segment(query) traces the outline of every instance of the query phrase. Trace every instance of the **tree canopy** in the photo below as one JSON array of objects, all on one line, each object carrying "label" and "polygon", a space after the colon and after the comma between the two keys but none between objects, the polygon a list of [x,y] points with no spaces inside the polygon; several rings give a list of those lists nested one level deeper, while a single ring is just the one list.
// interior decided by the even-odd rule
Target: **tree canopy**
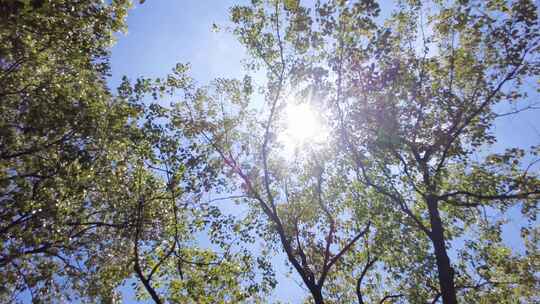
[{"label": "tree canopy", "polygon": [[[138,299],[162,303],[271,303],[279,267],[271,257],[281,255],[306,290],[305,303],[534,303],[540,300],[540,227],[537,216],[540,197],[540,146],[514,147],[498,138],[495,127],[501,118],[539,110],[540,84],[540,22],[537,4],[530,0],[446,1],[396,1],[391,12],[374,0],[343,1],[255,0],[230,7],[230,23],[213,27],[233,34],[248,52],[241,79],[218,78],[204,85],[191,78],[189,64],[178,63],[164,78],[124,78],[116,91],[108,86],[110,50],[116,32],[124,30],[130,1],[16,1],[0,2],[0,302],[59,303],[77,301],[118,303],[125,288],[132,288]],[[519,227],[522,248],[510,246],[502,233],[508,223]],[[223,209],[222,203],[244,207],[246,212],[239,214]],[[305,124],[295,137],[291,129],[295,123]]]}]

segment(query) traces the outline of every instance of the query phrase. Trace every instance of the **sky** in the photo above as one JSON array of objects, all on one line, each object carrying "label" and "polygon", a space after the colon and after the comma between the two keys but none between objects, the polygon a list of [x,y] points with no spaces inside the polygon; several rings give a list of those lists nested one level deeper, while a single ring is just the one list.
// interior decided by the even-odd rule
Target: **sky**
[{"label": "sky", "polygon": [[[176,63],[190,63],[192,69],[190,73],[199,84],[205,84],[217,77],[229,77],[242,78],[241,60],[247,57],[245,50],[231,34],[223,31],[217,32],[210,31],[213,23],[220,25],[226,24],[228,20],[228,7],[240,1],[224,0],[148,0],[142,5],[137,4],[128,14],[128,34],[118,34],[118,41],[112,50],[111,69],[112,74],[108,84],[113,88],[119,84],[123,74],[133,80],[139,76],[150,77],[161,77],[169,73]],[[540,142],[540,111],[533,111],[518,117],[510,116],[497,121],[494,131],[501,144],[496,144],[493,148],[497,149],[508,145],[526,147]],[[297,303],[306,295],[296,282],[300,282],[299,277],[285,278],[284,255],[277,255],[274,261],[278,268],[278,284],[273,299]],[[519,229],[517,225],[505,227],[505,240],[519,248]],[[123,287],[125,303],[134,303],[133,294]],[[388,8],[388,4],[383,9]]]},{"label": "sky", "polygon": [[188,0],[178,1],[150,0],[141,5],[137,5],[128,14],[128,34],[118,34],[118,40],[112,51],[112,73],[111,84],[117,84],[123,74],[133,78],[139,76],[152,77],[162,76],[170,72],[176,63],[190,63],[192,67],[191,75],[201,83],[207,82],[217,77],[242,77],[240,62],[245,56],[245,51],[232,35],[222,31],[217,33],[211,31],[212,24],[225,24],[228,19],[228,9],[236,1],[226,0]]}]

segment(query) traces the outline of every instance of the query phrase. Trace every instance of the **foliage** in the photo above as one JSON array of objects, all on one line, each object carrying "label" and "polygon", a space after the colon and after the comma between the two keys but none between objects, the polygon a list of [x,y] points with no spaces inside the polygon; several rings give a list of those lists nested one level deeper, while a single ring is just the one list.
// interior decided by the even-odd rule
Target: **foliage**
[{"label": "foliage", "polygon": [[[274,285],[272,270],[268,268],[266,258],[236,246],[233,232],[239,224],[235,219],[221,213],[220,209],[210,203],[205,196],[209,191],[220,193],[228,188],[219,172],[220,164],[211,159],[212,151],[189,137],[197,128],[177,128],[179,121],[176,108],[194,98],[198,100],[204,98],[204,90],[196,89],[192,79],[187,75],[188,65],[178,64],[174,70],[165,80],[159,79],[153,80],[141,78],[132,86],[126,78],[120,88],[120,97],[146,109],[142,127],[144,140],[135,144],[138,149],[142,147],[144,151],[135,154],[144,156],[130,163],[139,163],[151,173],[137,183],[138,193],[131,194],[138,209],[135,216],[137,223],[132,235],[134,266],[134,271],[140,283],[137,289],[139,297],[145,298],[148,293],[155,303],[235,303],[242,301],[247,303],[268,292],[269,288]],[[199,246],[196,237],[206,234],[210,245]],[[171,107],[162,106],[164,99],[171,99]]]},{"label": "foliage", "polygon": [[[537,87],[527,88],[539,80],[540,25],[536,6],[531,0],[447,1],[398,1],[393,11],[387,12],[374,0],[343,1],[256,0],[230,8],[230,29],[248,51],[244,79],[217,79],[207,85],[198,85],[189,75],[189,65],[178,64],[166,78],[123,80],[115,94],[107,86],[109,50],[115,32],[123,30],[129,1],[8,1],[0,5],[0,287],[0,302],[19,302],[25,292],[36,302],[90,301],[111,303],[119,300],[119,286],[131,282],[138,299],[164,303],[264,303],[276,282],[269,256],[281,252],[309,292],[306,303],[521,303],[538,301],[539,271],[538,203],[540,196],[539,147],[505,147],[493,131],[499,118],[536,109]],[[288,106],[307,103],[326,130],[320,137],[290,143],[285,138]],[[506,224],[520,225],[523,248],[512,248],[502,237]],[[227,213],[213,202],[233,200],[248,211],[244,214]],[[265,78],[257,84],[251,75],[263,70]]]},{"label": "foliage", "polygon": [[[9,1],[2,5],[0,62],[1,66],[0,175],[1,189],[0,296],[1,302],[18,302],[29,296],[36,302],[70,302],[77,299],[107,303],[120,301],[118,287],[130,277],[140,282],[139,295],[155,292],[158,300],[167,299],[171,302],[235,302],[265,291],[254,271],[266,265],[264,258],[236,250],[225,243],[226,229],[217,229],[210,249],[196,244],[195,236],[217,225],[232,225],[230,219],[220,214],[218,210],[200,202],[202,195],[212,189],[217,190],[220,182],[211,163],[207,162],[204,151],[187,141],[182,132],[170,128],[168,110],[154,101],[172,91],[165,92],[164,84],[155,84],[147,79],[139,79],[133,86],[126,78],[115,95],[107,89],[108,54],[115,32],[123,29],[129,1],[117,1],[107,4],[96,1]],[[170,90],[191,85],[186,66],[179,65],[165,83]],[[272,284],[272,272],[267,270],[265,284]]]},{"label": "foliage", "polygon": [[[105,77],[108,69],[107,54],[115,32],[122,29],[128,5],[127,1],[115,1],[108,6],[94,1],[4,1],[1,6],[0,55],[1,79],[0,158],[1,228],[0,263],[2,270],[0,293],[4,301],[24,290],[29,290],[33,298],[45,300],[58,298],[64,291],[86,285],[84,293],[92,297],[99,295],[104,299],[111,299],[114,295],[109,292],[126,270],[111,261],[110,250],[119,244],[115,244],[102,248],[101,238],[112,233],[112,227],[96,224],[110,217],[122,221],[126,214],[102,214],[111,205],[103,198],[93,201],[92,196],[100,196],[100,191],[110,186],[107,181],[121,169],[110,166],[125,153],[124,129],[130,118],[136,114],[128,104],[114,102],[105,84]],[[106,273],[98,269],[99,265],[112,265]],[[78,264],[82,260],[86,260],[87,264]],[[61,277],[71,277],[68,282]],[[95,252],[102,252],[98,258]]]},{"label": "foliage", "polygon": [[[512,146],[504,153],[487,153],[497,140],[492,128],[497,118],[536,108],[528,95],[538,93],[525,88],[527,84],[538,80],[539,27],[536,6],[530,1],[485,1],[431,2],[401,1],[395,11],[383,21],[376,19],[381,8],[373,1],[318,1],[307,7],[286,1],[252,1],[252,5],[235,7],[230,11],[235,33],[251,53],[253,60],[247,67],[266,67],[268,81],[265,97],[269,110],[267,129],[279,133],[279,113],[292,96],[317,108],[331,132],[327,142],[338,149],[330,153],[332,161],[344,164],[338,171],[342,179],[339,185],[356,185],[356,191],[370,193],[368,198],[355,201],[356,209],[365,210],[374,201],[385,206],[383,210],[402,213],[388,216],[396,225],[383,227],[377,220],[373,228],[391,234],[398,233],[402,239],[413,229],[415,235],[403,247],[391,237],[373,247],[411,251],[411,255],[388,255],[382,258],[387,274],[397,280],[385,286],[397,285],[410,302],[438,301],[441,297],[444,303],[455,303],[459,297],[471,301],[492,296],[500,301],[533,301],[538,284],[538,269],[534,266],[537,248],[523,255],[508,248],[501,239],[502,228],[497,215],[507,216],[513,206],[521,206],[524,237],[535,227],[539,191],[537,147],[532,147],[530,154]],[[265,153],[277,142],[276,137],[261,135],[265,140],[261,150],[262,170],[270,172],[271,182],[280,175],[266,167]],[[508,277],[509,265],[501,272],[505,260],[488,258],[494,254],[501,254],[511,260],[520,272],[512,279]],[[329,161],[312,152],[315,142],[302,150],[320,167],[326,167]],[[451,263],[448,247],[461,253]],[[399,276],[405,271],[413,283],[408,286]],[[368,212],[355,214],[359,223],[365,222]],[[467,241],[465,246],[452,246],[459,239]],[[512,109],[507,113],[496,112],[503,108]],[[369,265],[369,259],[355,263]],[[308,161],[302,168],[314,167]],[[489,243],[488,247],[473,245]],[[492,269],[488,274],[480,269]],[[316,303],[322,303],[314,293]]]}]

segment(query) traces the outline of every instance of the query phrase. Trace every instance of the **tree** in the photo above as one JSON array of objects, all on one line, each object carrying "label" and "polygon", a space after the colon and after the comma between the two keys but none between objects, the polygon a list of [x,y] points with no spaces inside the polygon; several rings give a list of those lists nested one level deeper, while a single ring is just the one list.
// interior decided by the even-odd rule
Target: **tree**
[{"label": "tree", "polygon": [[[194,98],[201,98],[201,89],[193,93],[196,84],[188,75],[189,65],[178,64],[171,74],[164,79],[139,78],[133,86],[126,78],[119,90],[119,98],[139,106],[145,114],[140,136],[133,146],[137,150],[130,154],[139,158],[130,161],[134,174],[132,183],[118,183],[130,187],[121,192],[124,201],[132,201],[137,210],[133,214],[135,223],[130,232],[131,252],[134,274],[141,284],[136,288],[141,299],[148,295],[156,303],[220,303],[255,302],[275,285],[272,272],[265,257],[253,253],[236,245],[239,240],[244,241],[250,236],[238,230],[239,223],[233,218],[224,214],[206,198],[209,191],[219,193],[229,189],[219,172],[220,165],[210,158],[213,151],[190,139],[189,135],[194,129],[177,128],[179,122],[176,109]],[[212,246],[199,246],[196,238],[199,234],[207,237]],[[163,106],[164,99],[171,99],[171,107]]]},{"label": "tree", "polygon": [[[461,1],[456,3],[403,1],[385,22],[376,22],[379,6],[373,1],[338,1],[316,2],[312,8],[303,7],[299,1],[253,1],[251,5],[234,7],[231,11],[234,30],[254,60],[248,67],[266,67],[268,83],[263,89],[268,116],[262,124],[248,127],[251,135],[262,128],[248,146],[230,134],[224,117],[225,130],[209,135],[209,140],[232,170],[242,180],[244,193],[250,198],[256,200],[276,234],[287,257],[310,291],[316,304],[323,302],[321,287],[302,263],[304,253],[284,224],[296,220],[284,216],[295,207],[281,207],[279,201],[287,201],[287,191],[278,189],[277,185],[302,180],[298,177],[287,180],[282,176],[294,173],[294,166],[276,170],[270,152],[279,149],[279,121],[287,96],[296,96],[321,109],[332,135],[327,141],[341,148],[330,153],[331,162],[349,164],[338,168],[342,178],[357,186],[353,192],[373,191],[371,198],[384,202],[389,210],[401,212],[407,218],[393,217],[403,235],[413,227],[419,238],[406,245],[420,260],[394,255],[395,259],[415,261],[411,270],[419,281],[406,290],[409,300],[455,303],[460,299],[494,298],[498,300],[533,299],[538,283],[534,264],[535,220],[539,189],[538,174],[534,172],[539,148],[533,147],[528,158],[522,149],[510,148],[506,152],[482,155],[485,161],[474,161],[497,141],[492,128],[497,117],[535,109],[536,105],[528,103],[528,95],[537,93],[524,88],[524,84],[538,79],[539,34],[536,7],[531,1]],[[501,236],[501,221],[489,219],[488,214],[504,214],[513,206],[521,206],[523,219],[528,222],[522,229],[528,252],[522,256],[504,245]],[[316,182],[329,160],[305,149],[312,161],[302,164],[300,171],[315,168],[310,174]],[[344,219],[342,214],[335,218],[323,216],[316,231],[332,230],[333,221]],[[253,155],[247,163],[240,161],[246,147]],[[496,112],[505,103],[515,108],[504,114]],[[459,254],[454,263],[450,261],[448,251],[450,247]],[[426,254],[422,240],[431,243],[433,254]],[[500,271],[519,264],[519,271],[505,274]],[[453,246],[451,240],[466,239],[465,246]],[[324,208],[311,203],[312,210],[324,215]],[[368,199],[356,201],[357,207],[366,206]],[[358,223],[366,222],[365,214],[359,214]],[[314,184],[304,184],[300,189],[308,191]],[[431,262],[437,271],[429,271]],[[336,205],[345,208],[346,204],[340,202]]]},{"label": "tree", "polygon": [[[254,0],[231,8],[231,29],[250,54],[242,80],[219,78],[202,87],[189,77],[188,65],[179,64],[167,78],[124,80],[115,94],[106,85],[108,53],[114,33],[123,28],[129,1],[106,2],[83,0],[68,3],[60,1],[9,1],[0,5],[0,284],[0,301],[17,302],[25,291],[37,302],[74,301],[116,302],[121,283],[132,282],[138,298],[160,303],[261,303],[276,283],[268,255],[283,251],[291,270],[297,273],[310,294],[305,303],[448,303],[537,302],[540,229],[537,220],[540,183],[538,168],[540,147],[496,149],[495,127],[499,118],[537,109],[538,87],[526,88],[540,77],[540,29],[537,7],[529,0],[455,1],[399,1],[393,11],[385,14],[375,0],[329,1]],[[316,137],[287,141],[287,110],[298,104],[307,105],[324,128]],[[524,250],[509,247],[501,235],[508,217],[520,226]],[[233,200],[248,207],[246,216],[224,214],[214,201]],[[259,85],[248,75],[258,71],[267,73]],[[262,243],[270,249],[254,250]]]},{"label": "tree", "polygon": [[[293,156],[283,154],[283,142],[279,140],[284,107],[291,103],[287,98],[296,93],[301,98],[306,92],[296,88],[297,77],[301,77],[295,57],[289,52],[304,43],[299,23],[310,19],[309,11],[299,7],[296,2],[270,1],[254,1],[252,5],[232,7],[231,13],[235,33],[253,56],[254,60],[249,66],[257,68],[260,63],[265,70],[267,81],[260,89],[266,108],[260,113],[253,113],[250,103],[253,99],[253,85],[250,77],[246,76],[243,81],[216,80],[212,86],[189,95],[192,100],[177,108],[178,129],[193,129],[193,138],[214,149],[216,158],[223,163],[228,174],[230,183],[237,183],[239,191],[245,202],[252,207],[251,218],[263,223],[264,230],[260,234],[270,244],[277,244],[277,250],[284,252],[291,267],[301,278],[315,303],[339,302],[344,300],[342,292],[324,291],[325,284],[338,284],[340,271],[360,276],[360,283],[369,267],[363,269],[358,260],[345,267],[343,263],[354,256],[363,260],[366,256],[363,245],[370,242],[376,233],[370,233],[371,221],[366,210],[358,206],[367,206],[372,194],[365,193],[359,184],[350,184],[348,176],[341,174],[351,166],[345,159],[335,156],[340,154],[331,140],[328,144],[307,143]],[[361,7],[351,16],[371,20],[376,14],[376,7]],[[388,292],[383,294],[380,288],[372,288],[373,295],[381,294],[380,298],[395,298],[399,297]],[[368,257],[365,262],[371,266],[376,263]],[[361,212],[353,221],[349,215]],[[370,214],[374,220],[380,221],[377,214]],[[359,290],[353,297],[363,298]]]},{"label": "tree", "polygon": [[[75,288],[86,279],[79,277],[76,262],[80,256],[90,256],[97,248],[98,235],[107,235],[112,228],[91,221],[103,216],[88,198],[93,195],[93,190],[107,187],[106,179],[115,171],[111,166],[115,153],[123,150],[112,148],[123,143],[124,127],[134,112],[128,104],[114,104],[105,83],[108,67],[108,49],[113,39],[113,33],[122,29],[128,5],[128,1],[115,1],[109,5],[101,4],[96,1],[80,1],[69,3],[62,1],[4,1],[1,6],[0,55],[1,80],[0,99],[0,195],[1,199],[0,226],[1,234],[0,257],[2,297],[16,296],[21,290],[29,290],[33,298],[50,299],[61,293],[62,284]],[[89,289],[100,289],[106,281],[114,280],[115,274],[108,278],[91,278]],[[88,267],[89,279],[94,275],[100,276],[94,264]],[[72,281],[62,282],[58,277],[71,276]]]},{"label": "tree", "polygon": [[[453,266],[448,255],[449,241],[461,237],[472,240],[471,231],[479,231],[478,242],[491,244],[490,254],[503,254],[518,264],[529,265],[536,249],[523,256],[517,256],[502,244],[500,222],[491,223],[484,213],[503,212],[516,205],[522,206],[522,215],[533,227],[540,190],[537,170],[533,167],[537,160],[538,147],[531,147],[531,157],[527,159],[523,150],[512,147],[501,153],[485,154],[496,141],[492,127],[496,119],[504,114],[497,113],[497,105],[506,103],[518,107],[510,114],[534,108],[529,102],[527,94],[536,94],[524,88],[524,83],[538,80],[539,23],[535,5],[529,1],[503,2],[492,1],[484,2],[466,1],[455,3],[433,3],[434,13],[424,21],[427,4],[405,4],[400,12],[395,14],[376,47],[378,54],[372,61],[363,65],[354,58],[344,64],[355,65],[346,81],[348,93],[354,96],[350,103],[344,100],[340,117],[343,122],[341,129],[344,144],[362,173],[362,182],[384,194],[409,216],[431,241],[437,263],[439,286],[434,301],[441,296],[444,303],[457,303],[458,299],[477,291],[483,297],[500,293],[500,289],[519,288],[521,295],[506,293],[506,299],[532,299],[538,280],[533,267],[511,274],[497,273],[498,263],[507,263],[489,258],[469,240]],[[474,161],[481,152],[485,153],[482,161]],[[523,227],[525,240],[531,228]],[[476,254],[468,253],[471,248]]]},{"label": "tree", "polygon": [[[180,131],[174,132],[163,123],[169,118],[167,109],[152,101],[190,83],[186,66],[179,65],[167,80],[168,89],[147,79],[139,79],[133,86],[126,78],[115,95],[105,83],[108,72],[109,49],[115,32],[123,29],[129,1],[116,1],[106,4],[99,1],[9,1],[1,4],[0,91],[0,271],[0,302],[19,302],[23,293],[30,294],[32,301],[63,302],[79,298],[86,301],[115,302],[120,295],[116,288],[132,276],[142,284],[137,287],[142,298],[147,293],[159,304],[166,298],[172,302],[234,302],[265,292],[264,284],[271,284],[272,271],[268,271],[263,285],[252,275],[258,264],[265,266],[265,261],[248,253],[238,252],[226,244],[226,228],[234,223],[200,201],[202,194],[219,185],[213,165],[205,161],[205,152],[190,144]],[[205,248],[196,244],[194,236],[214,226],[213,247]],[[156,288],[156,281],[161,285],[167,284],[168,289]]]},{"label": "tree", "polygon": [[[540,188],[536,168],[538,148],[532,147],[529,158],[522,149],[511,148],[502,153],[483,154],[484,161],[474,161],[497,141],[492,128],[498,117],[535,109],[527,95],[538,93],[525,88],[523,84],[538,80],[539,25],[536,6],[530,1],[460,1],[455,3],[403,1],[386,21],[377,23],[373,18],[380,9],[374,1],[340,1],[316,2],[312,10],[301,6],[297,0],[282,3],[288,13],[285,24],[274,25],[275,33],[264,30],[278,18],[265,12],[260,1],[254,1],[253,8],[233,8],[233,22],[246,25],[235,30],[254,57],[268,64],[270,72],[280,76],[286,65],[293,66],[286,75],[293,92],[308,92],[311,103],[322,109],[333,132],[330,141],[340,145],[343,155],[335,153],[336,158],[346,157],[352,164],[352,170],[343,170],[341,174],[384,197],[389,209],[398,210],[407,216],[406,224],[421,233],[431,243],[439,287],[432,285],[428,276],[422,283],[430,291],[422,294],[420,286],[408,290],[410,302],[442,299],[444,303],[456,303],[459,298],[471,301],[476,297],[495,298],[499,301],[515,299],[534,299],[538,281],[534,264],[535,220]],[[513,206],[521,206],[523,219],[528,222],[522,230],[529,252],[521,256],[505,246],[501,237],[501,221],[493,221],[486,215],[506,211]],[[460,254],[452,264],[448,252],[450,246]],[[519,271],[503,274],[500,269],[509,267],[518,264]],[[465,238],[465,247],[454,247],[450,241]],[[498,112],[502,104],[510,104],[514,109],[502,114]],[[427,264],[433,260],[428,255],[415,251]],[[270,86],[280,86],[281,81],[278,77]],[[286,48],[280,42],[280,34],[287,43]],[[491,244],[487,247],[477,245],[475,240],[482,244]],[[281,5],[277,0],[269,3]],[[519,295],[512,292],[515,287]]]}]

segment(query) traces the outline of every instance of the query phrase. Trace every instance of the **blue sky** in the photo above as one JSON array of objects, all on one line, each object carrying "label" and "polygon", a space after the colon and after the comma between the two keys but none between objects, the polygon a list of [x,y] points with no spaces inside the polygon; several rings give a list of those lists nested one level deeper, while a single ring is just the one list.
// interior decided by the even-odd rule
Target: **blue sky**
[{"label": "blue sky", "polygon": [[185,63],[189,62],[192,66],[192,76],[201,83],[205,83],[216,77],[240,77],[242,74],[240,62],[245,54],[244,50],[231,34],[221,32],[217,33],[210,30],[213,23],[220,24],[226,23],[228,18],[228,9],[235,1],[228,0],[200,1],[195,0],[173,1],[154,0],[147,1],[142,5],[137,5],[129,12],[128,21],[128,35],[118,35],[118,40],[112,52],[112,73],[111,84],[117,84],[123,75],[127,75],[132,78],[139,76],[151,77],[156,76],[162,76],[169,72],[177,62]]},{"label": "blue sky", "polygon": [[[190,63],[192,68],[191,75],[201,84],[205,84],[217,77],[242,77],[241,60],[245,58],[245,51],[232,35],[222,31],[217,33],[211,31],[212,24],[227,24],[228,8],[239,1],[225,0],[150,0],[142,5],[137,5],[130,12],[128,18],[128,33],[118,35],[118,40],[112,51],[112,75],[108,84],[113,88],[117,86],[122,76],[126,75],[131,79],[141,76],[150,77],[160,77],[165,75],[178,63]],[[499,149],[503,146],[514,146],[527,147],[540,142],[540,111],[533,111],[517,117],[507,117],[498,121],[494,130],[500,142],[494,148]],[[293,279],[285,277],[284,256],[277,256],[274,261],[278,268],[280,282],[275,293],[275,298],[297,304],[305,294]],[[505,239],[515,246],[519,246],[519,230],[517,226],[509,226],[505,231]],[[126,303],[133,303],[132,294],[126,291]]]}]

